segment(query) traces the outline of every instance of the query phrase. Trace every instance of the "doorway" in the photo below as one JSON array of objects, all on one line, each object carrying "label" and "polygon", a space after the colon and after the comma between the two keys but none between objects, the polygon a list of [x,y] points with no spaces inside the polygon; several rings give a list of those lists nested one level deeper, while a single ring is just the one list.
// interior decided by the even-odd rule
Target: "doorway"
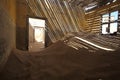
[{"label": "doorway", "polygon": [[30,18],[32,17],[28,18],[28,23],[29,23],[28,27],[29,25],[28,32],[28,40],[29,38],[28,45],[28,50],[31,52],[35,52],[43,50],[45,47],[45,23],[46,23],[45,19],[37,18]]}]

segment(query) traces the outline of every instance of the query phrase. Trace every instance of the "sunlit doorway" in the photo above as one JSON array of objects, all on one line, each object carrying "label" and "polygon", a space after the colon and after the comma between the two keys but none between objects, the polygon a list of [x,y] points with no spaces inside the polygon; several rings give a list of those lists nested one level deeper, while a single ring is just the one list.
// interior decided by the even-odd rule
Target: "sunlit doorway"
[{"label": "sunlit doorway", "polygon": [[29,36],[28,40],[29,39],[28,49],[30,52],[34,52],[43,50],[45,47],[45,23],[46,23],[45,19],[41,18],[30,18],[32,17],[28,18],[28,20],[29,26],[28,24],[29,28],[28,30],[29,30],[28,34],[29,32],[28,36]]}]

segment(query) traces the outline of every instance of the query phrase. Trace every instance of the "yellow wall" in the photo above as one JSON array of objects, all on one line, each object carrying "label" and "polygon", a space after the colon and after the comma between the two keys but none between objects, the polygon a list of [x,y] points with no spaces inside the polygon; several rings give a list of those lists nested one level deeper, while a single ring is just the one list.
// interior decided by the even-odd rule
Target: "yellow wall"
[{"label": "yellow wall", "polygon": [[4,10],[8,15],[10,19],[12,24],[13,24],[13,27],[11,27],[12,31],[11,35],[12,33],[12,37],[10,37],[14,39],[12,39],[13,41],[13,46],[15,49],[16,43],[15,45],[16,40],[15,42],[16,38],[15,39],[16,34],[15,36],[16,30],[16,0],[0,0],[0,4],[3,8]]},{"label": "yellow wall", "polygon": [[0,55],[1,53],[0,58],[0,70],[2,69],[4,65],[7,60],[8,57],[11,52],[12,49],[15,48],[15,43],[16,37],[15,39],[16,25],[16,7],[15,9],[16,5],[16,1],[14,0],[0,0]]},{"label": "yellow wall", "polygon": [[27,6],[28,6],[25,0],[17,0],[16,13],[17,13],[16,16],[17,16],[16,21],[16,48],[22,50],[27,50],[27,42],[28,44],[27,39]]},{"label": "yellow wall", "polygon": [[14,22],[15,24],[16,22],[16,0],[0,0],[0,2],[2,5],[10,15],[12,19]]}]

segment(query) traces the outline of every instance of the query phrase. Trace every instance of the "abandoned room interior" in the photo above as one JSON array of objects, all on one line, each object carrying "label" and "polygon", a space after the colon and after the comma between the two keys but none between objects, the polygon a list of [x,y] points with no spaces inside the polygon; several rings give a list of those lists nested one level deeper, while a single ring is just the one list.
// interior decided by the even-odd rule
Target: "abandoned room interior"
[{"label": "abandoned room interior", "polygon": [[0,80],[120,80],[120,0],[0,0]]}]

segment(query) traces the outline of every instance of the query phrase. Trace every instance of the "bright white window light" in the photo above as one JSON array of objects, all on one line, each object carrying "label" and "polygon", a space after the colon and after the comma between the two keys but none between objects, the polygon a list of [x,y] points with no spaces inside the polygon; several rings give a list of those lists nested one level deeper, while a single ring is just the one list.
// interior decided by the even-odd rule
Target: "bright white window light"
[{"label": "bright white window light", "polygon": [[91,45],[98,48],[109,51],[114,51],[114,49],[112,49],[100,46],[91,42],[86,40],[79,37],[73,37],[78,39]]},{"label": "bright white window light", "polygon": [[109,22],[109,14],[104,14],[102,17],[102,22]]},{"label": "bright white window light", "polygon": [[118,0],[113,0],[113,2],[116,2]]},{"label": "bright white window light", "polygon": [[103,24],[102,27],[102,34],[108,34],[108,30],[107,32],[108,28],[108,24]]},{"label": "bright white window light", "polygon": [[36,26],[45,27],[45,20],[33,18],[29,18],[29,22],[31,26]]},{"label": "bright white window light", "polygon": [[118,16],[119,12],[117,11],[113,11],[115,12],[111,12],[110,15],[110,21],[113,21],[118,20]]},{"label": "bright white window light", "polygon": [[118,32],[117,31],[117,22],[113,23],[110,23],[110,33]]}]

